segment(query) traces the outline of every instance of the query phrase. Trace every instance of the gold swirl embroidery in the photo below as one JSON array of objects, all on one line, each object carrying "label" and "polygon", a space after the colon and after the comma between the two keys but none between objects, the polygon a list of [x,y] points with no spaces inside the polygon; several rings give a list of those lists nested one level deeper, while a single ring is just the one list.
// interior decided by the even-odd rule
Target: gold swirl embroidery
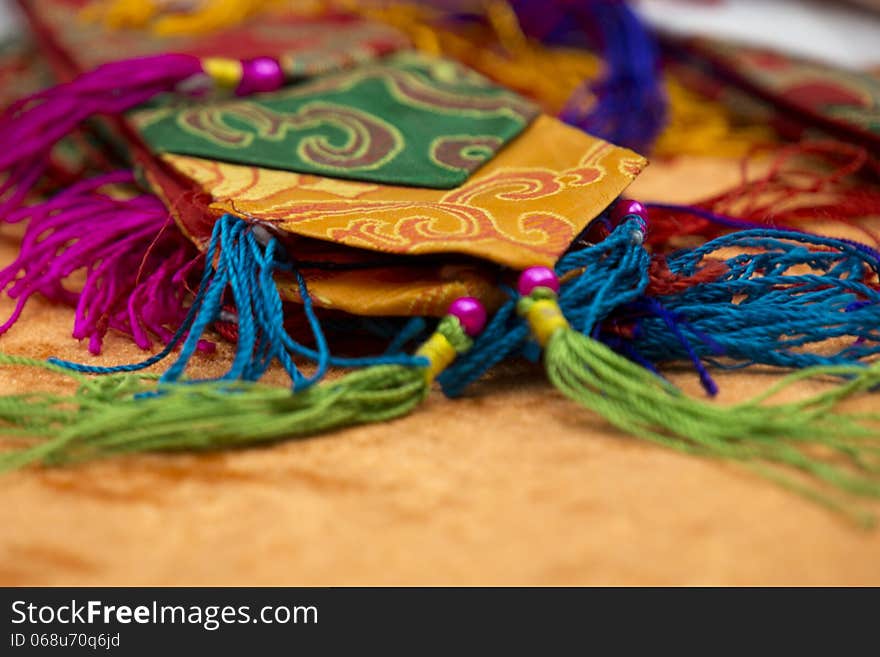
[{"label": "gold swirl embroidery", "polygon": [[[318,101],[305,104],[292,114],[277,112],[261,105],[242,103],[235,103],[203,108],[193,108],[180,113],[177,118],[178,125],[189,133],[227,148],[247,148],[255,138],[277,142],[284,141],[292,133],[328,127],[344,134],[342,144],[336,144],[331,134],[303,135],[294,149],[300,159],[322,169],[331,170],[371,170],[381,167],[396,157],[404,147],[405,139],[398,129],[378,117],[350,107]],[[248,129],[236,127],[227,123],[230,119],[245,125]]]},{"label": "gold swirl embroidery", "polygon": [[[317,77],[275,95],[279,99],[297,99],[325,93],[341,93],[349,91],[362,83],[376,80],[384,84],[389,94],[402,104],[432,112],[477,118],[485,118],[491,116],[503,116],[522,124],[530,122],[540,111],[534,103],[516,94],[485,82],[475,83],[473,78],[474,74],[455,62],[442,60],[429,66],[425,61],[415,60],[414,64],[420,64],[420,69],[405,69],[385,64],[365,64],[351,71]],[[393,61],[411,59],[398,55]],[[448,70],[446,74],[437,74],[438,70]]]},{"label": "gold swirl embroidery", "polygon": [[452,135],[444,135],[433,140],[430,145],[430,159],[439,166],[454,171],[470,171],[475,169],[480,165],[491,158],[495,151],[499,149],[503,143],[502,139],[494,136]]},{"label": "gold swirl embroidery", "polygon": [[524,248],[533,253],[551,257],[567,246],[575,236],[575,228],[566,217],[549,211],[526,213],[520,216],[514,234],[504,230],[490,212],[483,208],[449,203],[367,202],[347,202],[289,203],[282,207],[260,211],[260,217],[268,221],[295,222],[298,233],[318,236],[351,246],[389,252],[418,254],[439,251],[479,252],[481,243],[491,243],[512,250],[508,255],[518,254]]}]

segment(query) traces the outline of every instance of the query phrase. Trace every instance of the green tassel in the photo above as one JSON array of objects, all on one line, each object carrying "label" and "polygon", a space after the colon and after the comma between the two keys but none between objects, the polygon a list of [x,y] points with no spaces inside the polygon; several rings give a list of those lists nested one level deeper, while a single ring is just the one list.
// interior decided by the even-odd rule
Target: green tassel
[{"label": "green tassel", "polygon": [[[520,302],[519,312],[528,318],[532,331],[544,348],[544,362],[549,379],[562,393],[628,433],[685,453],[751,462],[763,475],[833,509],[849,513],[859,522],[867,525],[871,516],[855,511],[819,486],[820,481],[839,491],[859,496],[880,498],[880,434],[876,425],[880,414],[848,414],[835,410],[841,401],[880,385],[880,362],[867,367],[858,365],[808,368],[789,375],[760,396],[729,407],[690,398],[662,378],[611,350],[605,345],[567,326],[553,291],[539,286]],[[847,379],[830,390],[799,401],[769,405],[765,402],[800,380],[831,375]],[[805,484],[779,467],[793,468],[807,475]]]},{"label": "green tassel", "polygon": [[[23,447],[0,454],[0,472],[36,463],[55,465],[124,453],[177,450],[205,450],[245,446],[313,435],[351,425],[388,420],[407,414],[427,397],[436,369],[429,352],[425,368],[410,368],[397,365],[372,366],[300,392],[254,383],[219,381],[154,385],[148,376],[127,374],[105,376],[93,379],[42,361],[0,354],[0,364],[36,367],[62,374],[76,380],[81,386],[72,396],[37,393],[0,397],[0,434],[26,443]],[[440,345],[449,359],[469,348],[472,342],[455,316],[444,317],[428,344]]]}]

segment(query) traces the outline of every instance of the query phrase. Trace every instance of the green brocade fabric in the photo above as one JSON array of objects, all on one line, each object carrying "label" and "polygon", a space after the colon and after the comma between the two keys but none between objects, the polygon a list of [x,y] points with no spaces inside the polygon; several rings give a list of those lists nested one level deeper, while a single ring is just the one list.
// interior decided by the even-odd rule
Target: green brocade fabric
[{"label": "green brocade fabric", "polygon": [[446,189],[462,185],[474,171],[527,126],[540,110],[533,104],[457,63],[408,52],[345,72],[318,77],[276,93],[204,104],[141,110],[132,116],[144,139],[154,150],[271,168],[372,182]]}]

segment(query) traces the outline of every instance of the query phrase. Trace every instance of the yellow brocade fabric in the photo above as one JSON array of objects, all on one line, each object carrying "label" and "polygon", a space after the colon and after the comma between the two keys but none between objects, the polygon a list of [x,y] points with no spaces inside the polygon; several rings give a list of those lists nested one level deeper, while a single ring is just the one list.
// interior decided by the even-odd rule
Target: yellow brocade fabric
[{"label": "yellow brocade fabric", "polygon": [[520,270],[535,265],[552,266],[587,224],[611,203],[647,164],[643,156],[597,139],[544,115],[460,187],[444,190],[362,183],[174,155],[162,156],[177,170],[193,180],[213,198],[212,209],[271,223],[285,233],[398,255],[464,254]]},{"label": "yellow brocade fabric", "polygon": [[[496,277],[491,269],[478,263],[457,263],[451,264],[418,266],[414,265],[384,267],[365,270],[337,271],[312,271],[305,272],[310,297],[317,306],[363,316],[430,316],[441,317],[446,314],[451,303],[461,297],[469,296],[480,299],[486,307],[494,310],[506,299],[497,284]],[[297,302],[301,301],[296,282],[289,278],[276,281],[283,298]]]}]

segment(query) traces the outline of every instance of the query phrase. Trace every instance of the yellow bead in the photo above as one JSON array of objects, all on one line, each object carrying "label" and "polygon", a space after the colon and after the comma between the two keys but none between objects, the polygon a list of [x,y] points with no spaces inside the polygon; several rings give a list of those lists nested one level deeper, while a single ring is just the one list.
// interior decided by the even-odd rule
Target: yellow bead
[{"label": "yellow bead", "polygon": [[415,355],[426,357],[430,363],[426,369],[425,376],[427,383],[430,384],[455,360],[457,353],[454,347],[442,333],[434,333],[430,337],[419,349]]},{"label": "yellow bead", "polygon": [[531,304],[527,312],[527,318],[533,335],[542,348],[547,344],[550,339],[558,330],[567,329],[569,325],[556,301],[552,299],[538,299]]},{"label": "yellow bead", "polygon": [[202,59],[202,65],[205,72],[214,82],[218,88],[229,90],[233,90],[238,86],[242,79],[243,73],[243,68],[241,62],[237,60],[225,58],[216,58],[215,57]]}]

